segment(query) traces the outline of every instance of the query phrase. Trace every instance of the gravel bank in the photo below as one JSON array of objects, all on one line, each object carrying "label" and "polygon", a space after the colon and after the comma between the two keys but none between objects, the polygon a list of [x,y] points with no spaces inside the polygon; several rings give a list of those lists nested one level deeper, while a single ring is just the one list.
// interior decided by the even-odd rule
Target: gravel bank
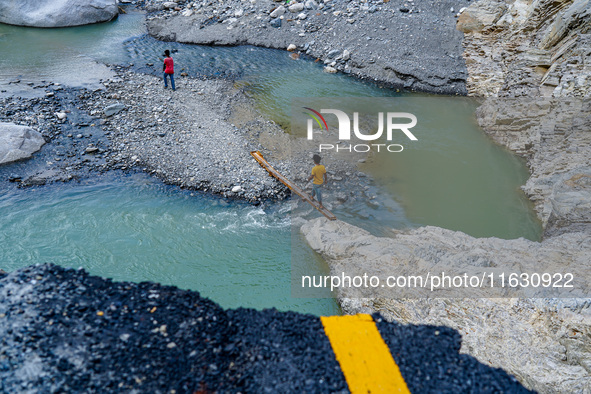
[{"label": "gravel bank", "polygon": [[[304,186],[312,165],[311,156],[318,147],[308,140],[292,138],[273,122],[268,120],[256,110],[254,102],[228,80],[210,79],[178,78],[176,91],[164,89],[161,78],[125,71],[117,80],[105,83],[106,90],[87,96],[82,109],[94,116],[102,116],[103,128],[109,135],[113,160],[127,167],[135,167],[158,177],[167,183],[194,190],[198,190],[258,203],[266,199],[283,199],[290,195],[289,190],[269,175],[250,155],[251,151],[258,150],[285,176]],[[330,167],[334,192],[338,194],[351,185],[360,185],[354,189],[361,190],[370,181],[356,170],[357,161],[346,161],[331,155],[324,155],[324,162]],[[109,108],[115,108],[117,112],[109,117],[105,111]],[[335,181],[347,178],[347,186]]]},{"label": "gravel bank", "polygon": [[[253,101],[227,79],[199,79],[177,76],[177,91],[164,90],[161,78],[139,73],[118,66],[113,69],[116,76],[102,82],[102,88],[92,90],[65,88],[58,84],[49,83],[36,87],[44,94],[35,98],[8,97],[0,100],[0,121],[8,121],[29,126],[42,133],[47,144],[29,160],[0,166],[0,178],[13,182],[20,187],[38,186],[50,183],[81,180],[111,171],[144,171],[171,185],[257,203],[270,199],[284,199],[290,195],[289,189],[268,175],[249,154],[253,150],[260,150],[273,166],[300,186],[311,187],[307,180],[312,164],[311,157],[318,147],[307,140],[294,138],[284,132],[282,128],[258,112]],[[323,162],[329,170],[330,183],[327,187],[327,201],[341,204],[359,200],[368,201],[374,198],[370,189],[371,179],[357,170],[357,164],[366,154],[351,155],[323,154]]]},{"label": "gravel bank", "polygon": [[68,88],[56,83],[43,83],[32,86],[33,91],[38,91],[38,97],[26,98],[15,96],[0,98],[0,121],[26,125],[41,133],[46,143],[39,152],[30,159],[0,166],[0,180],[13,182],[20,187],[38,186],[54,182],[66,182],[90,177],[116,167],[110,156],[108,134],[100,126],[101,120],[100,116],[91,116],[78,108],[86,94],[93,94],[93,92]]},{"label": "gravel bank", "polygon": [[[251,201],[269,198],[281,199],[288,195],[286,188],[271,179],[248,153],[253,150],[264,150],[257,140],[258,134],[264,130],[282,135],[283,131],[273,123],[266,121],[253,110],[249,113],[252,117],[245,121],[250,128],[237,127],[231,120],[234,108],[251,105],[242,93],[234,88],[231,81],[211,79],[202,80],[177,77],[177,91],[164,90],[161,78],[124,71],[117,80],[105,83],[105,91],[87,97],[83,109],[91,114],[103,117],[103,127],[110,132],[111,147],[115,153],[115,159],[159,177],[167,183],[218,194],[228,197],[239,196]],[[115,111],[111,116],[109,108]]]},{"label": "gravel bank", "polygon": [[[0,389],[4,392],[149,392],[157,393],[236,392],[347,392],[347,385],[319,319],[315,316],[272,310],[257,311],[249,309],[225,310],[194,292],[146,282],[138,284],[123,282],[119,283],[89,275],[82,270],[65,269],[54,265],[39,265],[0,275],[0,295],[4,301],[0,306]],[[459,354],[460,335],[447,327],[409,326],[386,322],[378,315],[374,315],[378,328],[394,356],[411,391],[417,393],[468,393],[528,392],[503,371],[480,364],[473,357]]]},{"label": "gravel bank", "polygon": [[167,2],[153,0],[143,2],[147,10],[152,12],[147,18],[148,32],[159,40],[211,45],[238,45],[249,44],[271,48],[286,49],[291,46],[292,50],[308,54],[321,60],[327,65],[326,72],[341,71],[362,78],[374,80],[398,88],[444,94],[466,94],[466,68],[462,53],[462,33],[456,30],[456,15],[461,8],[470,5],[469,0],[456,0],[434,1],[430,0],[396,1],[371,0],[366,2],[337,0],[290,2],[286,4],[269,0],[246,2],[227,0],[220,2],[195,2],[189,1]]}]

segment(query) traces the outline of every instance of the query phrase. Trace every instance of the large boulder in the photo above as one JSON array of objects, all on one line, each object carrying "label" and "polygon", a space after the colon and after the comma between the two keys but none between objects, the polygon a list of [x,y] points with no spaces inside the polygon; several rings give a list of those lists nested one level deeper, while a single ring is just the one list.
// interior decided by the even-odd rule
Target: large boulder
[{"label": "large boulder", "polygon": [[0,0],[0,22],[14,25],[49,28],[54,27],[59,27],[76,26],[108,21],[117,17],[118,13],[118,0],[24,0],[20,1],[10,0]]},{"label": "large boulder", "polygon": [[12,123],[0,123],[0,164],[9,163],[15,161],[29,158],[43,146],[45,142],[40,133],[26,126],[17,125]]}]

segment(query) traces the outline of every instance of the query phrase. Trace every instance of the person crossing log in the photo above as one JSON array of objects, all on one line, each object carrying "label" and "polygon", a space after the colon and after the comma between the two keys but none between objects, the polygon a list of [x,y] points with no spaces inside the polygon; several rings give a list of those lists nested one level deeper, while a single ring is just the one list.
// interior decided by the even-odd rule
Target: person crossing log
[{"label": "person crossing log", "polygon": [[335,220],[337,219],[335,215],[323,206],[316,200],[312,199],[308,194],[303,191],[303,189],[296,185],[280,173],[267,162],[259,151],[251,151],[251,154],[255,159],[263,168],[269,172],[269,174],[277,179],[286,186],[292,191],[315,208],[326,217],[330,220]]}]

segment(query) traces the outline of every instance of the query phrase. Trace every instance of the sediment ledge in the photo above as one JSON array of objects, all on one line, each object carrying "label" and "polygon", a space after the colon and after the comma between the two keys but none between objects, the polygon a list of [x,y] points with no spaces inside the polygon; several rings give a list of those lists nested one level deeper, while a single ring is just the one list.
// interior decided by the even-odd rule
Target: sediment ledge
[{"label": "sediment ledge", "polygon": [[462,33],[455,29],[456,15],[460,9],[471,4],[466,0],[449,0],[441,1],[417,0],[406,3],[382,1],[353,2],[308,0],[287,5],[269,0],[247,3],[234,0],[204,3],[181,1],[166,4],[159,0],[145,1],[145,8],[152,12],[147,18],[148,33],[159,40],[210,45],[253,45],[286,50],[291,44],[294,51],[304,53],[322,60],[331,72],[341,71],[361,78],[374,80],[397,88],[445,94],[466,94],[466,68],[462,55]]},{"label": "sediment ledge", "polygon": [[[65,88],[58,84],[45,84],[38,87],[43,96],[29,99],[14,97],[0,99],[0,119],[30,126],[42,134],[47,144],[28,161],[0,169],[0,175],[22,187],[37,186],[57,182],[67,182],[117,170],[128,171],[142,171],[157,177],[166,183],[184,188],[247,201],[257,204],[267,200],[281,200],[290,195],[289,189],[268,175],[249,154],[254,150],[260,150],[273,166],[290,179],[304,187],[311,167],[311,156],[317,148],[309,141],[292,137],[279,126],[258,112],[253,101],[227,79],[177,77],[177,91],[165,90],[161,78],[132,71],[116,65],[113,69],[115,76],[102,82],[103,88],[92,90]],[[333,153],[323,154],[323,162],[328,166],[332,180],[330,192],[344,201],[352,197],[344,183],[354,182],[360,186],[360,199],[366,199],[364,187],[371,181],[357,170],[357,161],[362,154],[346,160]]]},{"label": "sediment ledge", "polygon": [[[123,392],[183,393],[206,392],[278,392],[286,393],[317,392],[348,392],[347,383],[318,317],[292,312],[280,312],[273,309],[260,311],[249,309],[226,310],[195,292],[147,282],[140,283],[116,282],[90,275],[82,270],[67,269],[53,265],[37,265],[0,275],[0,389],[4,392]],[[461,343],[457,332],[447,327],[403,325],[384,321],[379,315],[373,315],[377,327],[395,360],[410,391],[417,393],[437,392],[522,393],[528,392],[504,371],[483,365],[470,356],[457,353]]]}]

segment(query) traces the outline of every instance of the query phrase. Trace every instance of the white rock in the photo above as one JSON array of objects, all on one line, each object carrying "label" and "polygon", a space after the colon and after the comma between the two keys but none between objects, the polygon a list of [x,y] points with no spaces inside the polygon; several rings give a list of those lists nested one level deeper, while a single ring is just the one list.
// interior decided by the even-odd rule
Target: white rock
[{"label": "white rock", "polygon": [[297,19],[301,20],[305,20],[307,18],[307,14],[305,13],[301,13],[297,15]]},{"label": "white rock", "polygon": [[45,144],[45,141],[40,133],[27,126],[17,125],[13,123],[0,123],[0,164],[2,164],[29,158]]},{"label": "white rock", "polygon": [[291,44],[287,47],[287,51],[290,51],[291,52],[296,50],[297,48],[297,46],[293,44]]},{"label": "white rock", "polygon": [[348,61],[350,58],[350,52],[348,50],[344,50],[342,54],[341,60],[342,59],[344,61]]},{"label": "white rock", "polygon": [[308,9],[314,9],[318,8],[318,4],[313,0],[309,0],[305,1],[305,8]]},{"label": "white rock", "polygon": [[330,66],[326,66],[323,71],[327,73],[336,73],[337,71],[336,69]]},{"label": "white rock", "polygon": [[231,191],[234,193],[236,193],[242,190],[242,187],[238,185],[236,186],[234,186]]},{"label": "white rock", "polygon": [[300,3],[294,3],[288,7],[288,10],[293,13],[298,13],[304,10],[304,4]]},{"label": "white rock", "polygon": [[53,27],[59,27],[76,26],[108,21],[117,17],[119,12],[117,4],[117,0],[70,0],[66,1],[44,0],[21,0],[17,2],[10,0],[0,0],[0,22],[15,25],[52,28]]},{"label": "white rock", "polygon": [[270,17],[272,18],[276,18],[282,16],[286,11],[285,7],[281,6],[280,6],[271,12]]},{"label": "white rock", "polygon": [[66,119],[67,116],[66,113],[62,112],[58,112],[60,113],[56,113],[57,118],[60,120],[62,120]]},{"label": "white rock", "polygon": [[178,7],[178,4],[175,2],[168,1],[163,3],[163,7],[166,9],[175,9],[173,8]]}]

